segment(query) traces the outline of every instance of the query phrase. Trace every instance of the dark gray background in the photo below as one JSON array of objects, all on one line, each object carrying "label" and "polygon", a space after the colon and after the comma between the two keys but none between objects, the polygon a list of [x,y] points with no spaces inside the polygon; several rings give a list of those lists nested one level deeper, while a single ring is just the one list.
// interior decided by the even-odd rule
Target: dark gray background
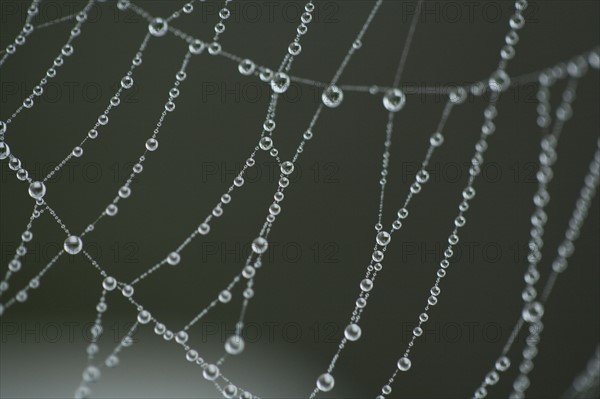
[{"label": "dark gray background", "polygon": [[[222,369],[233,381],[265,398],[306,398],[335,351],[370,256],[379,192],[378,178],[387,116],[379,95],[348,92],[341,108],[324,111],[302,156],[271,236],[271,251],[255,282],[256,293],[246,319],[260,335],[241,357],[229,360]],[[540,133],[535,124],[535,84],[507,92],[498,106],[497,133],[491,138],[484,171],[461,240],[463,248],[441,286],[440,304],[432,310],[426,333],[413,350],[413,368],[398,380],[390,397],[470,397],[496,359],[518,315],[528,236]],[[256,142],[268,101],[268,87],[255,79],[241,76],[232,61],[204,54],[192,58],[175,112],[168,115],[159,137],[160,149],[150,156],[129,200],[121,201],[118,217],[103,221],[85,243],[106,270],[125,281],[141,273],[179,244],[211,210]],[[445,145],[434,155],[432,180],[411,205],[411,215],[391,246],[362,322],[364,336],[344,352],[334,373],[338,387],[326,397],[355,398],[374,397],[393,370],[427,297],[466,179],[467,167],[482,122],[483,98],[456,108],[448,122]],[[69,397],[77,385],[85,362],[84,327],[93,320],[101,281],[91,266],[80,256],[59,261],[25,303],[10,309],[2,319],[0,396],[8,398]],[[145,24],[130,14],[117,14],[114,1],[95,9],[69,58],[39,104],[20,115],[8,130],[7,141],[36,178],[41,178],[81,140],[108,102],[146,31]],[[154,127],[187,46],[171,35],[150,42],[142,66],[135,71],[135,86],[95,141],[87,143],[84,154],[49,184],[46,199],[74,232],[84,229],[113,198]],[[136,287],[136,297],[157,317],[178,328],[203,308],[240,269],[250,242],[257,234],[276,186],[271,160],[261,153],[257,168],[207,236],[187,247],[179,268],[165,268]],[[548,306],[543,337],[532,378],[531,397],[559,397],[598,345],[599,212],[596,198],[567,272],[561,275]],[[447,2],[426,1],[427,12],[417,28],[403,78],[404,84],[441,85],[471,82],[486,77],[496,65],[513,2],[452,2],[463,15],[457,18]],[[140,342],[122,354],[119,369],[107,371],[93,393],[95,397],[126,398],[159,397],[217,397],[175,344],[162,342],[145,327],[137,337]],[[533,1],[509,73],[516,76],[566,60],[599,44],[599,3],[594,1]],[[598,72],[592,70],[580,83],[573,114],[560,140],[541,271],[546,278],[598,137]],[[294,34],[300,2],[232,2],[233,12],[221,41],[226,50],[275,69]],[[330,80],[371,8],[371,1],[320,2],[292,74],[323,81]],[[403,201],[445,103],[443,97],[411,95],[396,120],[384,221],[388,226]],[[340,81],[349,84],[391,84],[408,29],[411,2],[386,1]],[[33,33],[0,70],[1,118],[9,116],[49,67],[73,24],[73,20]],[[284,159],[290,157],[318,104],[320,89],[295,85],[279,108],[274,137]],[[1,162],[1,265],[10,259],[33,205],[27,190]],[[39,271],[65,238],[46,214],[37,222],[29,252],[7,298]],[[216,361],[222,351],[221,328],[231,331],[238,315],[241,292],[235,291],[233,303],[210,312],[205,324],[193,328],[191,341],[208,360]],[[100,343],[102,360],[135,317],[135,311],[116,294],[108,297],[107,334]],[[180,18],[173,24],[208,41],[222,2],[206,2],[209,7]],[[0,48],[6,48],[20,29],[28,2],[2,0]],[[77,2],[57,2],[44,0],[39,22],[66,14]],[[139,1],[152,15],[169,15],[181,1]],[[489,395],[505,398],[518,367],[513,367]],[[558,100],[563,85],[558,83],[552,94]],[[261,12],[254,20],[253,6]]]}]

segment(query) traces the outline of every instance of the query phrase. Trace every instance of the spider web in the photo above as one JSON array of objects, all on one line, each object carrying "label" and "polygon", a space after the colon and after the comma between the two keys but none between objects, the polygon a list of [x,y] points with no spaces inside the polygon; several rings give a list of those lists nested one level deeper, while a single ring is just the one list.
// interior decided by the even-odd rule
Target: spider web
[{"label": "spider web", "polygon": [[[163,123],[176,112],[179,90],[184,91],[188,71],[188,64],[194,60],[195,52],[209,53],[240,65],[240,73],[254,76],[268,84],[272,80],[270,73],[291,69],[294,58],[291,51],[286,53],[279,68],[271,68],[246,62],[244,58],[230,53],[218,45],[220,27],[211,41],[201,41],[176,28],[170,23],[188,13],[189,5],[187,9],[179,9],[165,19],[169,22],[166,34],[190,44],[190,51],[182,58],[163,112],[156,117],[158,121],[152,135],[146,142],[146,149],[120,190],[109,206],[80,233],[71,230],[51,206],[45,195],[36,201],[25,230],[33,232],[36,220],[43,214],[50,215],[68,237],[79,237],[83,242],[83,249],[77,250],[101,276],[106,284],[98,302],[101,309],[115,288],[105,279],[110,276],[103,267],[85,248],[86,239],[104,219],[119,216],[118,204],[131,196],[130,184],[144,172],[144,164],[160,146],[159,137]],[[199,356],[199,351],[187,344],[187,334],[178,334],[153,317],[135,297],[133,287],[167,265],[180,263],[181,252],[197,238],[210,233],[211,224],[216,223],[231,200],[226,196],[220,198],[215,207],[193,232],[165,257],[129,283],[114,277],[116,286],[140,313],[137,320],[121,343],[116,346],[101,367],[118,364],[118,355],[133,342],[131,337],[137,329],[146,324],[153,325],[158,334],[169,337],[185,350],[187,359],[198,364],[207,379],[212,381],[217,391],[228,397],[244,395],[257,398],[251,387],[241,387]],[[241,310],[239,335],[243,326],[244,315],[251,302],[255,275],[260,272],[261,260],[272,227],[280,211],[279,203],[283,198],[269,205],[269,213],[272,217],[263,224],[253,244],[255,251],[250,253],[242,271],[232,279],[222,292],[180,330],[186,332],[215,307],[229,303],[229,293],[238,285],[246,285],[246,294]],[[327,83],[290,75],[290,81],[328,90],[334,84],[345,93],[355,92],[382,95],[397,87],[398,82],[389,87],[373,85],[345,85],[337,82],[354,53],[362,46],[362,39],[381,2],[376,2],[352,47],[343,60],[332,80]],[[598,68],[598,49],[575,56],[569,64],[562,62],[526,75],[510,78],[507,86],[515,87],[539,81],[542,74],[552,70],[554,80],[582,78],[589,67]],[[416,87],[404,86],[403,91],[418,94],[449,94],[451,100],[447,103],[456,105],[462,102],[456,98],[463,95],[482,96],[504,91],[507,87],[498,90],[493,85],[501,85],[496,77],[482,79],[464,87]],[[66,45],[60,49],[62,61],[54,63],[54,72],[46,75],[39,86],[43,89],[44,85],[58,74],[63,63],[67,62],[72,48],[84,33],[87,13],[95,3],[91,0],[81,12],[36,26],[29,34],[36,34],[39,30],[62,22],[75,21],[73,28],[81,32],[71,35]],[[321,113],[326,109],[321,103],[305,130],[311,135],[304,135],[294,156],[288,162],[270,144],[266,150],[282,169],[281,179],[286,177],[316,132],[315,126]],[[29,293],[40,285],[42,279],[62,258],[69,256],[64,248],[22,289],[14,296],[5,301],[0,309],[2,314],[20,302],[28,301]],[[41,181],[47,182],[70,161],[85,155],[85,150],[96,138],[97,133],[91,132]],[[37,88],[3,124],[3,142],[9,146],[12,121],[35,106],[35,98],[41,94]],[[119,96],[130,88],[125,77],[110,104],[94,124],[93,130],[99,131],[110,122],[111,110],[119,106]],[[94,350],[89,350],[90,366],[84,370],[84,378],[75,396],[87,396],[90,392],[89,384],[99,378],[99,368],[93,365],[95,358]],[[27,163],[12,151],[4,150],[18,179],[31,185],[35,183],[27,171]],[[261,135],[261,141],[272,136],[277,119],[277,95],[270,102]],[[20,271],[17,266],[25,256],[29,237],[24,235],[4,280],[8,285],[11,275]],[[137,65],[136,58],[143,59],[148,42],[156,39],[148,32],[133,59],[129,75],[135,80],[136,69],[144,66],[143,62]],[[151,24],[156,23],[155,18],[137,4],[121,1],[117,8],[132,11]],[[224,195],[230,194],[244,186],[243,176],[255,163],[250,161],[245,164]],[[92,344],[96,344],[102,334],[102,319],[104,310],[98,310]],[[19,45],[3,50],[0,66],[18,54]],[[437,132],[441,132],[453,106],[446,106]],[[248,159],[253,160],[263,150],[257,145],[250,153]],[[24,36],[36,13],[32,12],[25,22]],[[223,13],[216,26],[225,26],[228,18]],[[277,191],[281,194],[290,183],[283,181]],[[215,363],[218,367],[228,359],[226,355]],[[38,8],[40,1],[34,1],[31,8]],[[301,42],[302,35],[298,33],[296,43]],[[229,341],[230,349],[237,342]],[[401,64],[407,59],[403,53]],[[228,0],[222,9],[227,10]],[[307,17],[306,26],[311,26]],[[313,396],[320,391],[315,389]],[[200,7],[201,1],[194,5]]]}]

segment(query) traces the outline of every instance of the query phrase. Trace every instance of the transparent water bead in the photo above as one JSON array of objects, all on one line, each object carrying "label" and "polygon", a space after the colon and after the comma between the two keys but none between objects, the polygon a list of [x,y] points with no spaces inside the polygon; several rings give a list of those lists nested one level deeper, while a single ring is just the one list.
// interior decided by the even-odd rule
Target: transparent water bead
[{"label": "transparent water bead", "polygon": [[112,368],[118,366],[119,362],[119,358],[115,355],[110,355],[105,361],[105,365],[110,368]]},{"label": "transparent water bead", "polygon": [[285,175],[289,175],[293,173],[294,169],[294,165],[293,163],[289,161],[286,161],[281,164],[281,172]]},{"label": "transparent water bead", "polygon": [[203,42],[197,39],[190,43],[188,47],[190,52],[191,53],[195,55],[201,54],[204,50],[206,46]]},{"label": "transparent water bead", "polygon": [[267,136],[266,136],[260,139],[259,146],[261,149],[266,151],[271,149],[273,146],[273,142],[271,138]]},{"label": "transparent water bead", "polygon": [[[238,393],[238,388],[235,386],[231,384],[228,384],[223,390],[223,396],[228,399],[235,398]],[[242,396],[241,396],[242,398],[244,397]]]},{"label": "transparent water bead", "polygon": [[257,254],[263,254],[268,248],[268,242],[265,238],[261,237],[258,237],[253,241],[252,246],[252,250]]},{"label": "transparent water bead", "polygon": [[244,59],[239,63],[238,68],[239,72],[243,75],[248,76],[253,74],[256,68],[256,66],[254,62],[248,59]]},{"label": "transparent water bead", "polygon": [[187,332],[183,331],[179,331],[175,336],[175,338],[176,342],[183,345],[184,344],[188,341],[189,337],[187,333]]},{"label": "transparent water bead", "polygon": [[32,232],[28,230],[24,232],[21,237],[24,242],[28,242],[32,240],[33,236]]},{"label": "transparent water bead", "polygon": [[411,367],[412,364],[410,360],[406,357],[403,357],[399,359],[397,365],[398,369],[402,371],[408,371]]},{"label": "transparent water bead", "polygon": [[204,369],[203,373],[203,377],[207,380],[212,381],[216,380],[219,376],[220,375],[220,371],[218,367],[217,366],[213,364],[208,364]]},{"label": "transparent water bead", "polygon": [[322,100],[325,105],[330,108],[335,108],[339,106],[342,102],[344,97],[343,91],[338,87],[334,85],[330,85],[322,94]]},{"label": "transparent water bead", "polygon": [[79,146],[76,146],[72,151],[72,155],[75,157],[81,157],[83,154],[83,148]]},{"label": "transparent water bead", "polygon": [[361,337],[362,333],[362,331],[359,325],[353,323],[353,324],[348,325],[345,330],[344,333],[345,338],[349,340],[350,341],[356,341]]},{"label": "transparent water bead", "polygon": [[391,239],[391,238],[390,234],[384,231],[382,231],[378,233],[376,237],[377,244],[384,246],[388,245]]},{"label": "transparent water bead", "polygon": [[532,323],[539,321],[542,317],[544,313],[544,306],[539,302],[532,302],[523,308],[522,316],[525,321]]},{"label": "transparent water bead", "polygon": [[30,184],[28,191],[30,196],[34,199],[39,200],[43,198],[46,193],[46,188],[44,183],[39,181],[35,181]]},{"label": "transparent water bead", "polygon": [[498,92],[502,92],[507,90],[510,86],[511,80],[507,73],[504,70],[500,69],[495,71],[490,78],[488,83],[489,87],[492,91]]},{"label": "transparent water bead", "polygon": [[72,235],[67,238],[64,242],[64,249],[68,254],[73,255],[78,254],[82,249],[82,241],[78,236]]},{"label": "transparent water bead", "polygon": [[148,29],[151,35],[155,36],[156,37],[161,37],[165,35],[168,31],[168,24],[164,19],[160,18],[154,18],[149,24]]},{"label": "transparent water bead", "polygon": [[158,147],[158,142],[156,139],[152,138],[151,138],[147,140],[145,144],[147,150],[150,151],[155,151]]},{"label": "transparent water bead", "polygon": [[462,87],[460,87],[451,91],[450,90],[449,98],[452,104],[460,104],[464,103],[467,97],[467,91]]},{"label": "transparent water bead", "polygon": [[228,290],[222,290],[219,295],[218,298],[221,303],[227,303],[231,301],[232,297],[232,295],[230,291]]},{"label": "transparent water bead", "polygon": [[2,142],[0,142],[0,160],[2,160],[8,158],[10,155],[10,148],[6,143]]},{"label": "transparent water bead", "polygon": [[241,335],[234,335],[230,337],[226,340],[225,347],[226,352],[232,355],[237,355],[243,352],[243,351],[245,347],[245,342]]},{"label": "transparent water bead", "polygon": [[169,265],[175,266],[178,264],[179,264],[181,258],[179,253],[175,252],[171,252],[168,256],[167,259],[167,263],[169,263]]},{"label": "transparent water bead", "polygon": [[132,296],[134,292],[134,288],[130,285],[125,285],[122,289],[121,291],[123,296],[127,297],[131,297]]},{"label": "transparent water bead", "polygon": [[124,89],[128,89],[132,87],[134,82],[132,77],[130,76],[126,76],[121,79],[121,85]]},{"label": "transparent water bead", "polygon": [[117,287],[117,283],[116,279],[110,276],[104,279],[103,284],[102,284],[104,289],[108,291],[112,291]]},{"label": "transparent water bead", "polygon": [[503,372],[507,370],[510,367],[511,363],[507,356],[501,356],[503,357],[499,358],[495,364],[495,367],[497,371]]},{"label": "transparent water bead", "polygon": [[323,392],[327,392],[331,391],[334,387],[335,385],[335,381],[332,375],[328,373],[325,373],[320,376],[319,377],[316,384],[318,389]]},{"label": "transparent water bead", "polygon": [[371,291],[373,287],[373,281],[370,279],[363,279],[360,284],[360,287],[362,291],[367,292]]},{"label": "transparent water bead", "polygon": [[395,89],[391,89],[386,92],[383,98],[383,102],[384,106],[388,111],[393,112],[397,112],[401,110],[405,105],[406,101],[406,97],[403,91],[397,88]]},{"label": "transparent water bead", "polygon": [[289,89],[290,83],[290,79],[288,75],[282,72],[276,72],[271,81],[271,87],[274,92],[280,94],[285,93]]},{"label": "transparent water bead", "polygon": [[82,376],[84,381],[88,382],[92,382],[97,381],[100,377],[100,371],[97,367],[93,366],[88,366],[84,371]]},{"label": "transparent water bead", "polygon": [[151,315],[148,311],[144,310],[142,310],[138,315],[137,319],[139,323],[143,324],[147,324],[152,320],[152,316]]}]

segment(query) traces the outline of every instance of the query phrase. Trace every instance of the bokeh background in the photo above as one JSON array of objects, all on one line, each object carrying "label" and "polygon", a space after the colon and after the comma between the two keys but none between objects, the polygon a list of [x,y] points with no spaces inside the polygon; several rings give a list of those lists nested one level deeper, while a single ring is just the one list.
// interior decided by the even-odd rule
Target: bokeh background
[{"label": "bokeh background", "polygon": [[[324,111],[300,160],[270,238],[270,250],[255,283],[256,294],[247,313],[247,349],[241,357],[229,359],[221,369],[237,384],[264,398],[306,398],[337,348],[370,256],[378,205],[380,168],[387,115],[378,94],[347,92],[341,107]],[[491,138],[483,173],[451,271],[441,284],[441,298],[413,352],[413,368],[396,382],[391,398],[470,398],[500,352],[519,313],[541,131],[536,126],[535,83],[506,92],[498,106],[497,131]],[[149,158],[130,198],[120,203],[118,217],[103,220],[84,243],[103,267],[121,280],[131,280],[164,257],[197,227],[218,201],[256,143],[268,103],[269,87],[255,78],[242,76],[233,61],[204,54],[192,57],[175,111],[168,115],[159,137],[160,147]],[[388,250],[383,269],[362,321],[363,337],[345,350],[335,371],[336,389],[322,398],[374,398],[391,374],[426,300],[467,178],[468,162],[479,134],[485,100],[479,97],[455,109],[447,123],[445,144],[432,158],[432,178],[413,203],[409,219]],[[26,302],[10,308],[1,319],[0,392],[2,398],[71,398],[87,360],[85,353],[102,279],[82,256],[61,258]],[[44,176],[85,136],[111,97],[146,32],[146,23],[132,13],[117,12],[115,1],[96,5],[70,57],[34,108],[24,111],[10,126],[6,139],[36,179]],[[86,145],[84,157],[72,161],[48,185],[47,200],[73,232],[83,230],[116,194],[152,132],[187,47],[184,41],[172,35],[151,40],[141,67],[135,70],[135,83],[97,138]],[[136,287],[136,299],[176,330],[202,309],[238,273],[263,220],[277,183],[272,161],[264,153],[208,236],[196,239],[184,252],[178,268],[165,267]],[[427,1],[404,71],[403,86],[444,86],[481,80],[496,66],[513,5],[511,1],[463,2]],[[560,397],[595,350],[599,333],[599,212],[596,198],[567,272],[561,275],[548,305],[542,341],[528,396],[537,398]],[[136,344],[122,353],[119,368],[105,371],[92,396],[99,398],[212,398],[220,396],[176,344],[164,342],[146,326],[136,336]],[[507,70],[513,77],[565,61],[598,45],[600,2],[563,1],[531,1],[515,58]],[[562,236],[595,147],[599,129],[598,71],[593,69],[580,83],[573,112],[560,141],[541,268],[543,282]],[[276,69],[295,31],[302,1],[266,2],[231,2],[232,14],[221,40],[225,50]],[[331,79],[373,5],[369,0],[316,2],[317,12],[291,74],[324,82]],[[445,97],[412,94],[396,119],[384,220],[389,227],[404,199],[441,114]],[[340,81],[345,84],[390,86],[401,53],[415,2],[386,1]],[[0,119],[7,119],[44,74],[69,34],[73,20],[34,32],[0,70]],[[0,162],[0,258],[3,270],[11,259],[33,205],[25,184],[17,181],[5,162]],[[295,83],[279,106],[274,138],[283,159],[290,158],[320,100],[320,88]],[[231,304],[218,307],[191,331],[191,342],[206,360],[217,361],[237,319],[242,294],[238,289]],[[36,223],[24,266],[1,301],[12,296],[53,257],[65,236],[46,213]],[[99,360],[109,354],[135,318],[136,311],[116,293],[109,298]],[[209,41],[222,2],[208,1],[172,24],[196,37]],[[2,0],[0,7],[0,48],[5,48],[20,30],[29,1]],[[36,24],[66,15],[83,6],[81,2],[44,0]],[[184,1],[138,1],[153,16],[167,16]],[[517,371],[514,366],[490,392],[491,397],[506,397]],[[563,83],[553,89],[553,100],[559,99]]]}]

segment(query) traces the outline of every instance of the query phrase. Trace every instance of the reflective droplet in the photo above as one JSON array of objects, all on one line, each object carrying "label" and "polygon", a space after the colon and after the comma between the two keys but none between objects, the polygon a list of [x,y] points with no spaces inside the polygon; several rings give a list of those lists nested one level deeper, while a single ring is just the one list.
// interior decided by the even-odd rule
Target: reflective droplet
[{"label": "reflective droplet", "polygon": [[388,233],[384,231],[382,231],[378,233],[376,237],[376,240],[379,245],[384,246],[388,245],[391,239],[391,235]]},{"label": "reflective droplet", "polygon": [[152,35],[156,37],[161,37],[165,35],[167,33],[168,29],[168,23],[164,20],[161,18],[154,18],[150,23],[148,27],[148,29],[151,34]]},{"label": "reflective droplet", "polygon": [[143,310],[138,314],[137,318],[138,322],[142,324],[148,324],[152,319],[151,315],[148,311],[144,310]]},{"label": "reflective droplet", "polygon": [[207,380],[212,381],[216,380],[219,376],[220,375],[220,371],[218,367],[217,366],[213,364],[208,364],[204,369],[203,373],[203,377]]},{"label": "reflective droplet", "polygon": [[[234,398],[238,393],[238,388],[231,384],[228,384],[223,390],[223,396],[228,399]],[[242,398],[244,397],[242,396],[241,396]]]},{"label": "reflective droplet", "polygon": [[35,181],[30,184],[28,191],[30,196],[34,199],[38,200],[43,198],[46,193],[46,188],[44,183],[39,181]]},{"label": "reflective droplet", "polygon": [[198,232],[203,235],[207,235],[210,230],[210,226],[206,223],[202,223],[198,228]]},{"label": "reflective droplet", "polygon": [[293,163],[289,161],[286,161],[281,164],[281,172],[285,175],[289,175],[293,173],[294,169],[294,165]]},{"label": "reflective droplet", "polygon": [[273,142],[271,138],[267,136],[266,136],[260,139],[259,146],[261,149],[266,151],[271,149],[273,145]]},{"label": "reflective droplet", "polygon": [[373,281],[370,279],[363,279],[360,284],[360,287],[362,291],[367,292],[371,291],[373,287]]},{"label": "reflective droplet", "polygon": [[344,333],[345,337],[350,341],[356,341],[361,337],[362,333],[362,331],[359,325],[355,324],[349,324],[344,331]]},{"label": "reflective droplet", "polygon": [[256,66],[254,62],[248,59],[244,59],[239,63],[238,68],[239,72],[243,75],[248,76],[253,74],[256,68]]},{"label": "reflective droplet", "polygon": [[132,296],[134,292],[134,288],[130,285],[125,285],[122,289],[121,291],[124,297],[130,297]]},{"label": "reflective droplet", "polygon": [[507,370],[510,367],[511,363],[507,356],[501,356],[503,357],[499,358],[495,364],[495,367],[497,370],[502,372]]},{"label": "reflective droplet", "polygon": [[132,87],[134,82],[132,77],[130,76],[126,76],[121,79],[121,85],[124,89],[128,89]]},{"label": "reflective droplet", "polygon": [[539,302],[534,302],[527,304],[523,310],[522,315],[523,319],[529,323],[533,323],[537,322],[541,319],[544,314],[544,306]]},{"label": "reflective droplet", "polygon": [[451,103],[456,104],[463,104],[467,97],[467,92],[464,88],[460,87],[456,89],[451,91],[449,97]]},{"label": "reflective droplet", "polygon": [[189,50],[192,54],[196,55],[200,54],[204,51],[205,47],[205,44],[201,41],[197,39],[195,40],[189,44]]},{"label": "reflective droplet", "polygon": [[237,355],[243,352],[243,351],[245,347],[245,342],[243,338],[241,336],[237,335],[233,335],[228,338],[225,344],[225,348],[226,352],[232,355]]},{"label": "reflective droplet", "polygon": [[167,262],[171,265],[174,266],[180,263],[180,257],[179,253],[175,252],[171,252],[168,256],[167,258]]},{"label": "reflective droplet", "polygon": [[500,69],[495,71],[490,78],[488,83],[489,87],[492,91],[498,92],[502,92],[506,90],[510,87],[511,80],[507,73],[504,70]]},{"label": "reflective droplet", "polygon": [[263,254],[268,248],[268,242],[265,238],[261,237],[258,237],[253,241],[252,246],[252,250],[257,254]]},{"label": "reflective droplet", "polygon": [[181,330],[183,331],[179,331],[175,336],[175,341],[180,344],[184,344],[188,341],[189,337],[187,333],[188,332]]},{"label": "reflective droplet", "polygon": [[116,367],[119,363],[119,360],[117,356],[115,355],[110,355],[105,361],[105,365],[110,368]]},{"label": "reflective droplet", "polygon": [[264,82],[269,82],[272,80],[273,76],[273,71],[267,68],[266,68],[262,70],[259,75],[260,79]]},{"label": "reflective droplet", "polygon": [[114,216],[118,213],[118,209],[117,205],[113,204],[109,204],[105,210],[106,214],[109,216]]},{"label": "reflective droplet", "polygon": [[84,371],[82,377],[83,375],[83,380],[87,382],[92,382],[97,381],[100,377],[100,371],[97,367],[93,366],[88,366]]},{"label": "reflective droplet", "polygon": [[401,110],[405,105],[406,101],[406,97],[403,91],[397,88],[395,89],[391,89],[386,92],[383,98],[383,102],[384,106],[388,111],[393,112],[397,112]]},{"label": "reflective droplet", "polygon": [[65,241],[63,246],[64,246],[66,252],[70,255],[75,255],[79,253],[83,247],[83,243],[79,237],[77,236],[69,236]]},{"label": "reflective droplet", "polygon": [[109,276],[104,279],[102,285],[105,290],[109,291],[113,291],[117,286],[117,282],[115,278]]},{"label": "reflective droplet", "polygon": [[10,148],[5,142],[1,141],[0,142],[0,160],[2,160],[8,158],[10,155]]},{"label": "reflective droplet", "polygon": [[222,49],[220,44],[216,42],[213,42],[209,44],[208,49],[210,55],[218,55],[221,51]]},{"label": "reflective droplet", "polygon": [[398,360],[397,365],[398,369],[402,371],[408,371],[411,367],[412,364],[409,358],[405,357],[403,357]]},{"label": "reflective droplet", "polygon": [[221,291],[218,298],[221,303],[227,303],[231,300],[232,296],[231,292],[227,290],[222,290],[224,291]]},{"label": "reflective droplet", "polygon": [[342,102],[344,97],[343,91],[338,87],[334,85],[332,85],[325,89],[325,90],[322,94],[322,100],[325,105],[330,108],[335,108],[339,106]]},{"label": "reflective droplet", "polygon": [[334,387],[335,385],[335,381],[332,375],[328,373],[326,373],[319,376],[319,377],[316,384],[318,389],[323,392],[327,392],[331,391]]},{"label": "reflective droplet", "polygon": [[156,139],[152,138],[151,138],[147,140],[145,144],[147,150],[150,151],[155,151],[158,147],[158,142]]},{"label": "reflective droplet", "polygon": [[283,93],[287,91],[290,85],[290,79],[288,75],[282,72],[277,72],[273,77],[271,81],[271,87],[274,92],[279,94]]}]

